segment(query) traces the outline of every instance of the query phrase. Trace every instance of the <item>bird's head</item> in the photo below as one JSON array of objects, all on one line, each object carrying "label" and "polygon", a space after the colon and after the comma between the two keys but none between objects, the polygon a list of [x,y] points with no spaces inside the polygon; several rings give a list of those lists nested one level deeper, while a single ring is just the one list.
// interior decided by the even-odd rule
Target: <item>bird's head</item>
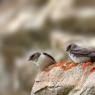
[{"label": "bird's head", "polygon": [[36,52],[34,53],[29,57],[29,61],[33,61],[37,62],[41,54],[40,52]]},{"label": "bird's head", "polygon": [[44,52],[40,53],[41,52],[37,52],[33,54],[32,54],[29,59],[29,61],[31,61],[35,63],[35,64],[41,68],[46,68],[46,67],[55,63],[56,63],[55,59],[50,55]]},{"label": "bird's head", "polygon": [[66,48],[67,53],[68,52],[76,48],[77,47],[79,47],[75,44],[69,44]]}]

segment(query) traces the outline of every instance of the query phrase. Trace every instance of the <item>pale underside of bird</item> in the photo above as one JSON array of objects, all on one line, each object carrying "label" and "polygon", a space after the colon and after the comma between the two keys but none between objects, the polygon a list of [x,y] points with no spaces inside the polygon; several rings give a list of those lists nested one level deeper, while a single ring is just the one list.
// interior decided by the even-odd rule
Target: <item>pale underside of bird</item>
[{"label": "pale underside of bird", "polygon": [[73,54],[69,54],[70,59],[76,63],[82,63],[88,61],[90,61],[90,58],[88,57],[78,57]]}]

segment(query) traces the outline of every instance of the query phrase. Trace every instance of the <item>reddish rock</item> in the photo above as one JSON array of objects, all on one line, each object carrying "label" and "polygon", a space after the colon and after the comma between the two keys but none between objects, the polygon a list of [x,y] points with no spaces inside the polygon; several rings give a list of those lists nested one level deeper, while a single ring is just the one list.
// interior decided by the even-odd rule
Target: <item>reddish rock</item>
[{"label": "reddish rock", "polygon": [[[65,62],[60,62],[56,64],[51,66],[44,71],[39,74],[38,75],[36,79],[32,90],[31,95],[57,95],[59,93],[68,93],[68,91],[72,89],[77,83],[82,75],[82,69],[80,65],[72,63],[73,62],[63,61]],[[69,90],[66,90],[67,89]]]},{"label": "reddish rock", "polygon": [[[92,81],[89,79],[93,79],[94,77],[94,73],[95,69],[94,64],[93,64],[90,62],[84,63],[83,65],[79,64],[76,64],[72,62],[66,61],[62,61],[64,62],[60,62],[56,64],[50,66],[43,71],[44,72],[39,73],[35,80],[35,82],[32,90],[31,95],[81,95],[80,93],[84,91],[84,93],[86,93],[85,91],[85,87],[88,87],[90,82]],[[81,94],[84,95],[88,95],[86,94]],[[89,95],[93,95],[95,94],[91,94]],[[92,83],[91,86],[93,85]]]}]

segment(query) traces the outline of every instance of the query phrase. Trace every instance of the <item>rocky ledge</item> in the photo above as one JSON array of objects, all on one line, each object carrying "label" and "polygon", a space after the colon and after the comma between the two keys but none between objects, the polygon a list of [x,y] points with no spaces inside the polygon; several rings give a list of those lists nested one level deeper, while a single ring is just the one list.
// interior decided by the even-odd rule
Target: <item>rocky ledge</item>
[{"label": "rocky ledge", "polygon": [[62,61],[64,62],[60,62],[50,66],[43,71],[38,74],[35,80],[35,82],[31,92],[31,95],[95,95],[95,67],[94,63],[88,62],[87,62],[83,64],[76,64],[72,62],[68,61]]}]

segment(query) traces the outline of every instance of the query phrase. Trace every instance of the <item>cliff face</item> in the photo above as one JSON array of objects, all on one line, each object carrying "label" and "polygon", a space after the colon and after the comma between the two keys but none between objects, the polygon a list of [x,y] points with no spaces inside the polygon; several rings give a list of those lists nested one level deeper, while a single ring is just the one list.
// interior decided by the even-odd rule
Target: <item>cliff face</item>
[{"label": "cliff face", "polygon": [[95,93],[95,84],[94,80],[95,76],[94,73],[95,75],[95,68],[92,63],[88,62],[89,63],[85,63],[82,65],[73,63],[65,61],[63,62],[61,62],[56,64],[52,66],[51,66],[42,72],[38,74],[38,75],[35,80],[35,82],[33,88],[31,92],[31,95],[94,95]]},{"label": "cliff face", "polygon": [[[0,80],[0,90],[2,93],[2,89],[6,89],[6,88],[11,90],[15,88],[15,82],[14,75],[18,72],[18,68],[15,63],[16,63],[18,59],[23,60],[21,57],[24,57],[27,52],[30,53],[34,50],[34,51],[39,50],[45,50],[51,52],[54,57],[59,60],[63,60],[63,53],[64,53],[63,49],[65,45],[64,42],[66,42],[70,41],[70,42],[78,40],[82,45],[86,47],[89,46],[94,46],[95,49],[95,0],[0,0],[0,59],[4,59],[2,60],[4,61],[0,60],[0,68],[2,68],[1,65],[2,63],[4,68],[0,70],[0,76],[2,76]],[[94,87],[94,80],[93,82],[90,80],[94,79],[94,72],[89,75],[88,73],[87,75],[88,77],[84,81],[85,85],[82,86],[81,90],[76,90],[76,85],[78,85],[79,81],[82,77],[84,74],[84,70],[83,70],[81,65],[74,65],[74,67],[63,66],[65,64],[64,62],[60,63],[59,62],[57,66],[52,67],[52,66],[48,69],[40,73],[36,79],[40,81],[35,81],[35,85],[34,82],[34,78],[31,65],[26,63],[19,70],[19,75],[15,75],[17,76],[19,80],[15,79],[19,82],[20,88],[29,93],[32,86],[34,84],[32,92],[32,94],[43,93],[57,94],[60,92],[63,94],[64,93],[68,93],[71,95],[75,95],[80,93],[84,95],[91,92],[92,94]],[[35,86],[39,84],[39,89]],[[42,75],[43,79],[40,79]],[[48,82],[46,81],[48,78]],[[42,87],[40,87],[41,85],[42,83]],[[45,89],[44,91],[44,87],[45,85]],[[72,64],[74,63],[69,63]]]},{"label": "cliff face", "polygon": [[[1,8],[0,12],[2,20],[2,23],[4,23],[1,28],[1,29],[8,31],[17,31],[15,30],[23,28],[38,29],[42,29],[50,27],[52,27],[52,25],[56,27],[60,27],[64,29],[76,31],[82,32],[83,31],[94,31],[95,29],[95,24],[94,26],[95,19],[94,21],[95,15],[95,11],[93,6],[95,5],[95,1],[93,0],[65,0],[67,1],[62,0],[58,1],[59,0],[9,0],[5,0],[5,3],[3,0],[0,4],[1,4],[0,10]],[[6,29],[3,29],[3,25],[5,25],[6,27]],[[3,6],[6,5],[6,7]],[[48,24],[49,22],[49,26]]]}]

